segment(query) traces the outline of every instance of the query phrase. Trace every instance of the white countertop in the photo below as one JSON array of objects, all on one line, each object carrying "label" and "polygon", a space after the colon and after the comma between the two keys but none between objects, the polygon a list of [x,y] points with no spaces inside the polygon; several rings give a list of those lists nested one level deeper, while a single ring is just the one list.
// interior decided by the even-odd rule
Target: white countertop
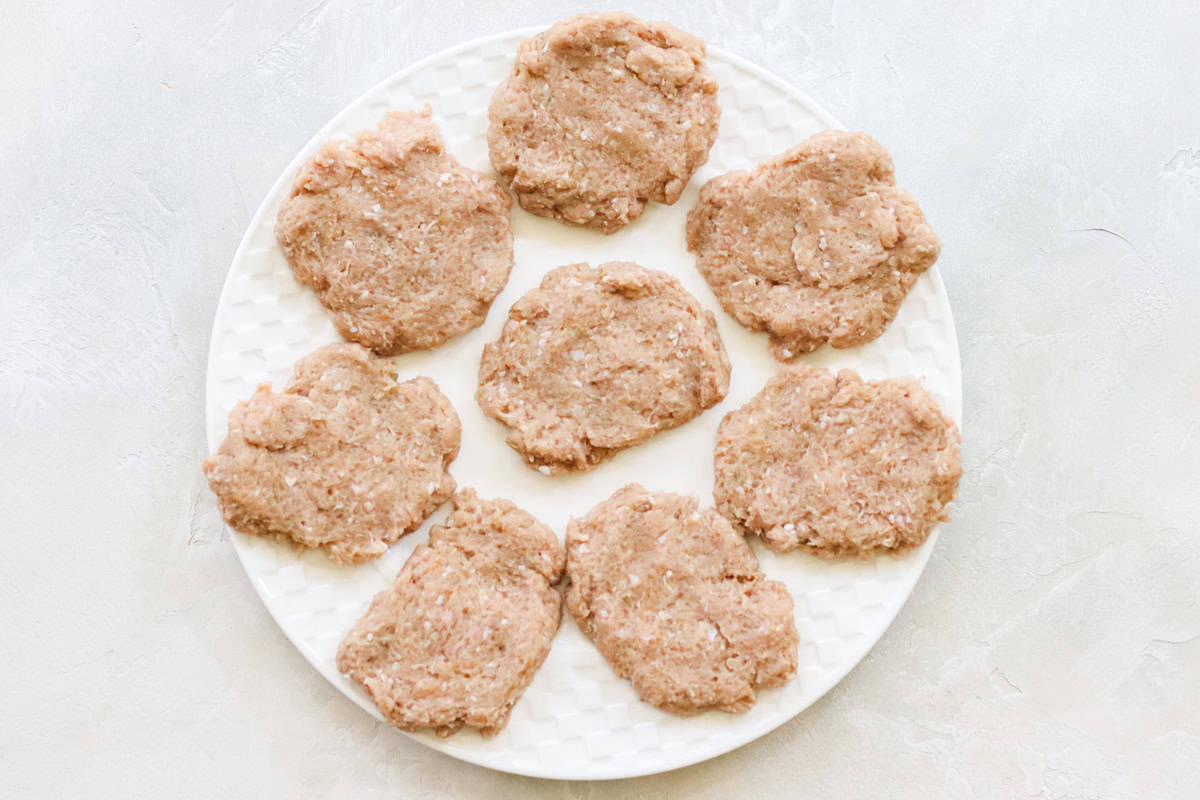
[{"label": "white countertop", "polygon": [[1200,11],[1191,2],[1135,11],[1127,2],[986,4],[803,2],[625,3],[642,17],[668,19],[791,80],[851,127],[869,131],[893,151],[901,183],[914,191],[945,244],[940,264],[957,318],[964,370],[966,470],[953,516],[913,597],[879,645],[837,688],[793,722],[730,755],[665,775],[597,785],[517,778],[450,760],[377,724],[324,681],[278,632],[243,575],[203,481],[203,379],[209,330],[224,274],[253,209],[296,150],[342,106],[392,71],[464,39],[596,8],[531,0],[499,4],[390,2],[117,4],[102,13],[82,0],[51,4],[17,1],[0,8],[0,269],[0,503],[4,550],[0,563],[0,782],[7,797],[269,797],[282,796],[570,798],[879,797],[1193,798],[1200,747],[1200,343]]}]

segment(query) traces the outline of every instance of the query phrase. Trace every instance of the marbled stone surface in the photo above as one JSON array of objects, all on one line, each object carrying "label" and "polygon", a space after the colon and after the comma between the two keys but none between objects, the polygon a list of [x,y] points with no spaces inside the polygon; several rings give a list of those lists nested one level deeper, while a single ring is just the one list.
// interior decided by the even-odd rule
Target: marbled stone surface
[{"label": "marbled stone surface", "polygon": [[342,106],[392,71],[464,39],[596,8],[582,3],[357,2],[44,4],[15,0],[0,8],[0,270],[0,505],[5,556],[0,561],[0,782],[11,797],[246,797],[283,796],[579,798],[772,797],[1193,797],[1200,745],[1200,357],[1200,107],[1193,94],[1200,63],[1200,10],[1192,4],[1045,3],[627,2],[629,11],[674,22],[791,80],[846,123],[882,140],[945,243],[941,266],[958,322],[964,372],[966,472],[953,516],[912,599],[871,655],[825,698],[789,724],[728,756],[662,776],[600,784],[540,782],[458,763],[390,731],[353,706],[306,664],[267,615],[238,566],[198,467],[203,454],[203,379],[209,330],[224,274],[251,212],[295,151]]}]

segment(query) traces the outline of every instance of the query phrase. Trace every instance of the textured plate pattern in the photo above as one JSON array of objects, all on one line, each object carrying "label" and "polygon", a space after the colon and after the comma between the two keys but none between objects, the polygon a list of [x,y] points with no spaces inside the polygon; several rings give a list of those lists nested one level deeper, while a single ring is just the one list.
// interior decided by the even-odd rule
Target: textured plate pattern
[{"label": "textured plate pattern", "polygon": [[[651,206],[638,222],[610,238],[515,212],[516,269],[483,326],[430,353],[399,357],[401,377],[424,373],[434,378],[456,406],[464,425],[463,450],[451,469],[461,485],[477,488],[484,497],[506,496],[563,534],[568,517],[581,514],[624,484],[637,481],[652,489],[693,493],[711,505],[712,449],[720,417],[756,393],[777,367],[767,354],[766,336],[747,333],[721,311],[684,248],[684,220],[702,181],[730,169],[743,168],[837,122],[778,78],[713,47],[708,61],[721,87],[722,122],[710,159],[674,207]],[[554,266],[580,261],[625,259],[673,273],[716,315],[734,366],[728,399],[696,420],[621,454],[586,475],[549,479],[525,468],[503,441],[506,430],[481,414],[473,399],[481,346],[497,336],[510,305]],[[755,708],[741,716],[715,712],[685,719],[672,717],[639,702],[629,685],[615,676],[566,615],[549,657],[499,736],[487,741],[468,731],[443,741],[427,734],[413,737],[436,749],[478,764],[522,774],[573,779],[625,777],[676,768],[721,754],[766,733],[807,707],[852,668],[886,629],[921,573],[934,543],[932,539],[905,559],[883,557],[867,562],[824,562],[803,554],[774,555],[754,544],[767,575],[785,582],[795,598],[800,644],[798,676],[783,688],[761,692]],[[486,110],[493,89],[510,68],[518,42],[535,31],[526,29],[471,42],[408,68],[368,92],[325,127],[290,165],[255,215],[232,265],[214,323],[207,386],[208,442],[214,449],[223,437],[228,411],[261,383],[283,384],[295,360],[338,335],[311,293],[297,286],[273,238],[273,220],[299,166],[325,139],[373,126],[385,112],[429,104],[453,154],[469,167],[487,171]],[[371,564],[337,567],[319,553],[297,555],[285,546],[234,534],[235,545],[253,585],[283,630],[310,662],[351,699],[378,718],[367,696],[334,669],[335,646],[375,593],[389,583],[416,544],[426,538],[428,524]],[[960,372],[954,328],[941,280],[933,269],[921,278],[886,335],[850,352],[824,349],[808,357],[809,363],[854,367],[868,377],[917,375],[960,423]]]}]

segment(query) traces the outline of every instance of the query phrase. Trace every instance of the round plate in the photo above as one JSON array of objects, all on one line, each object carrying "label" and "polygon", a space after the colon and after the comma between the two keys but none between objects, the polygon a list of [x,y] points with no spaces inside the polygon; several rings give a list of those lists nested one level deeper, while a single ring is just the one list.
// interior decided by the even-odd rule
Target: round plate
[{"label": "round plate", "polygon": [[[746,168],[838,122],[782,80],[729,53],[710,47],[707,61],[720,86],[721,132],[708,160],[675,206],[650,205],[638,221],[610,237],[514,211],[515,269],[482,326],[432,351],[398,357],[400,376],[431,375],[454,404],[463,422],[462,450],[450,469],[461,487],[473,487],[484,497],[507,497],[563,535],[569,517],[582,514],[622,486],[636,481],[651,489],[695,494],[711,505],[715,432],[722,415],[746,402],[779,367],[767,354],[766,336],[747,332],[721,310],[685,248],[684,221],[703,181],[728,170]],[[473,398],[482,346],[497,337],[510,306],[556,265],[626,259],[669,272],[715,314],[734,368],[727,400],[691,422],[623,452],[584,475],[549,478],[527,468],[504,442],[506,429],[483,415]],[[413,738],[444,753],[488,767],[533,776],[576,779],[627,777],[673,769],[727,752],[772,730],[810,705],[847,673],[879,638],[910,593],[934,546],[935,536],[903,559],[884,556],[868,561],[823,561],[798,552],[775,555],[751,540],[767,576],[784,582],[793,595],[800,641],[798,673],[785,687],[760,692],[755,707],[740,715],[712,712],[686,718],[671,716],[639,701],[628,682],[619,680],[566,614],[550,653],[499,735],[489,740],[467,730],[446,739],[415,733]],[[387,111],[429,105],[451,153],[470,168],[490,172],[485,136],[488,104],[494,89],[511,68],[518,44],[541,28],[508,32],[466,43],[408,67],[369,91],[327,124],[293,160],[257,211],[234,258],[216,314],[209,357],[206,401],[208,444],[214,450],[224,437],[228,412],[263,382],[283,386],[296,359],[339,336],[312,293],[296,284],[272,233],[277,210],[301,164],[327,139],[373,127]],[[322,675],[369,713],[380,716],[365,693],[336,671],[336,646],[376,592],[389,585],[416,544],[426,540],[429,522],[373,563],[337,566],[319,552],[298,554],[285,545],[233,533],[234,544],[253,586],[285,634]],[[933,268],[921,277],[886,334],[866,346],[838,351],[827,347],[805,358],[808,363],[856,369],[867,378],[916,375],[960,424],[961,389],[957,340],[940,275]],[[445,507],[430,522],[445,518]]]}]

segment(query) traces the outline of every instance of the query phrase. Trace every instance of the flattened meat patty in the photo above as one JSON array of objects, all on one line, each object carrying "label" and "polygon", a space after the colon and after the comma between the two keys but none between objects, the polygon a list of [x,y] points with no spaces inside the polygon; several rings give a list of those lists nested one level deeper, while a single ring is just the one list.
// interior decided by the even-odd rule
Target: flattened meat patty
[{"label": "flattened meat patty", "polygon": [[394,365],[357,345],[344,343],[325,346],[298,361],[286,389],[278,394],[265,385],[230,413],[228,435],[216,453],[204,461],[204,471],[228,525],[244,533],[273,537],[308,548],[323,547],[336,562],[354,562],[377,557],[403,535],[415,529],[454,492],[455,482],[446,470],[458,451],[462,429],[456,412],[431,379],[420,377],[398,384]]},{"label": "flattened meat patty", "polygon": [[567,470],[587,470],[615,451],[640,443],[662,430],[681,425],[722,400],[727,391],[731,368],[712,316],[671,276],[629,263],[611,262],[594,268],[582,263],[558,268],[547,274],[540,287],[529,292],[513,306],[499,340],[484,347],[476,399],[485,412],[511,428],[507,442],[525,457],[527,465],[548,475]]},{"label": "flattened meat patty", "polygon": [[490,105],[488,139],[492,164],[516,194],[522,207],[535,214],[612,233],[640,216],[648,200],[673,204],[696,169],[705,162],[716,136],[720,116],[716,83],[704,63],[705,46],[700,40],[662,22],[644,22],[626,13],[584,14],[561,22],[521,44],[513,74],[499,86]]},{"label": "flattened meat patty", "polygon": [[683,714],[711,709],[739,712],[753,706],[758,688],[782,685],[796,671],[798,638],[793,615],[793,600],[782,583],[765,579],[745,539],[714,509],[698,509],[695,498],[649,491],[631,484],[567,526],[568,576],[567,604],[575,621],[621,677],[629,679],[642,699],[666,711]]},{"label": "flattened meat patty", "polygon": [[342,641],[337,656],[338,669],[362,685],[391,725],[406,730],[430,728],[445,737],[463,726],[477,728],[487,737],[504,728],[512,708],[547,655],[561,618],[561,595],[555,586],[564,569],[564,550],[551,530],[506,500],[483,501],[470,489],[456,493],[454,510],[446,525],[432,528],[428,545],[419,545],[402,568],[392,587],[377,594],[368,610]]},{"label": "flattened meat patty", "polygon": [[724,308],[748,329],[770,333],[772,355],[784,362],[829,342],[835,347],[851,347],[881,336],[919,276],[935,262],[941,246],[911,194],[895,185],[891,156],[866,134],[827,130],[746,172],[731,172],[708,181],[701,189],[698,205],[688,214],[687,246],[697,254],[697,265]]},{"label": "flattened meat patty", "polygon": [[298,282],[314,290],[343,337],[385,355],[429,349],[482,323],[491,303],[507,281],[513,262],[511,200],[492,178],[461,166],[447,151],[427,109],[421,112],[397,112],[387,115],[376,130],[361,132],[353,141],[335,140],[327,143],[299,173],[289,198],[281,205],[276,224],[276,237]]},{"label": "flattened meat patty", "polygon": [[821,556],[867,556],[879,551],[904,552],[923,544],[935,522],[946,518],[945,506],[953,499],[961,473],[959,431],[930,395],[914,380],[865,381],[851,369],[836,373],[800,365],[782,369],[748,404],[726,415],[719,428],[715,457],[714,497],[721,512],[743,530],[759,534],[767,545],[780,552],[800,548]]}]

